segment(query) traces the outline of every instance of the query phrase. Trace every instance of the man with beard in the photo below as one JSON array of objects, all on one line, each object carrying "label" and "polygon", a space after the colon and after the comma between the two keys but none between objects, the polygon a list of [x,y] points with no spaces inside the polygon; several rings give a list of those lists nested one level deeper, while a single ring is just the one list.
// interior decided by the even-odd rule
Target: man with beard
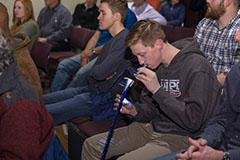
[{"label": "man with beard", "polygon": [[239,29],[238,24],[240,20],[239,1],[237,0],[206,0],[208,7],[205,18],[201,20],[196,29],[195,37],[200,45],[200,49],[204,52],[206,57],[212,65],[214,69],[217,76],[218,80],[221,84],[223,86],[225,78],[227,74],[230,70],[234,64],[235,64],[239,61],[240,49],[236,40],[233,39]]}]

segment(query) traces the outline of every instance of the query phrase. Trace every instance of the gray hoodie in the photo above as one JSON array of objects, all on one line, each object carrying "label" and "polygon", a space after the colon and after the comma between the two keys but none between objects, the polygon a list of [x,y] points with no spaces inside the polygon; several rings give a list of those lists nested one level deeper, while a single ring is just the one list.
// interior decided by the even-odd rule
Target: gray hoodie
[{"label": "gray hoodie", "polygon": [[181,50],[173,59],[170,64],[165,68],[161,63],[156,71],[161,87],[153,96],[147,89],[143,90],[140,102],[135,105],[138,113],[135,120],[142,122],[152,122],[153,127],[156,132],[167,133],[189,136],[194,136],[200,133],[210,118],[214,115],[215,109],[220,97],[220,85],[217,80],[214,70],[203,54],[199,49],[198,43],[193,38],[189,38],[175,42],[173,45]]}]

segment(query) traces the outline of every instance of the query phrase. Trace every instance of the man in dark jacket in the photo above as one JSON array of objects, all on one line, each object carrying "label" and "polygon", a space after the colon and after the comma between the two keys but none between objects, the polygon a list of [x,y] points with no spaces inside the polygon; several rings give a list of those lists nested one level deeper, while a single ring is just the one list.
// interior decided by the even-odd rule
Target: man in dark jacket
[{"label": "man in dark jacket", "polygon": [[0,124],[0,159],[7,160],[17,159],[32,160],[40,160],[48,145],[52,137],[53,133],[53,121],[50,115],[44,106],[43,102],[39,96],[36,90],[19,72],[16,66],[15,60],[13,56],[13,52],[10,46],[9,40],[6,39],[1,28],[0,29]]},{"label": "man in dark jacket", "polygon": [[[147,65],[147,68],[143,67],[138,69],[137,79],[145,85],[145,89],[143,89],[140,101],[134,104],[126,103],[122,105],[121,113],[131,115],[136,121],[128,126],[115,130],[110,145],[107,155],[107,158],[120,154],[124,154],[120,159],[143,160],[149,160],[157,157],[180,149],[188,146],[188,138],[200,133],[211,116],[213,115],[220,96],[220,87],[213,69],[202,53],[198,48],[198,43],[191,38],[191,41],[183,40],[179,41],[172,45],[167,42],[163,31],[160,24],[152,20],[143,20],[137,22],[131,29],[127,35],[125,43],[129,46],[141,65]],[[88,138],[84,143],[82,154],[83,160],[88,159],[94,160],[99,158],[103,149],[107,135],[107,132]],[[119,105],[120,96],[117,95],[115,107]]]}]

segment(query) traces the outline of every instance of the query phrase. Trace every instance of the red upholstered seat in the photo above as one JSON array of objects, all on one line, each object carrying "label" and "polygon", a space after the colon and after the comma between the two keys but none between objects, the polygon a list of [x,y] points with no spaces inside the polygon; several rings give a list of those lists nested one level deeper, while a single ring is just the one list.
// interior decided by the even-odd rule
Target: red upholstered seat
[{"label": "red upholstered seat", "polygon": [[42,69],[43,71],[48,72],[48,57],[52,46],[51,45],[47,43],[43,43],[36,40],[33,45],[31,52],[30,51],[31,56],[37,67],[38,68]]},{"label": "red upholstered seat", "polygon": [[[88,137],[101,133],[109,131],[112,124],[112,121],[110,120],[104,120],[92,121],[91,117],[79,117],[81,118],[76,118],[69,121],[68,141],[68,144],[69,156],[71,160],[76,160],[81,159],[81,155],[82,145],[87,137]],[[115,128],[117,128],[122,127],[127,125],[125,121],[123,120],[118,120],[115,126]]]},{"label": "red upholstered seat", "polygon": [[176,26],[166,25],[161,27],[163,28],[163,29],[166,36],[167,41],[170,43],[175,42],[175,41],[189,37],[193,37],[195,32],[195,29],[191,28]]},{"label": "red upholstered seat", "polygon": [[71,122],[77,125],[78,125],[85,122],[91,121],[93,119],[89,116],[90,117],[86,116],[88,117],[83,117],[75,118],[71,120],[68,120]]},{"label": "red upholstered seat", "polygon": [[[89,121],[82,123],[76,126],[83,132],[83,133],[89,137],[97,134],[109,131],[109,130],[111,126],[112,122],[111,120],[98,120],[96,121]],[[128,125],[122,120],[118,120],[115,126],[115,128],[117,128],[122,127]]]},{"label": "red upholstered seat", "polygon": [[[73,26],[72,29],[69,42],[72,49],[79,49],[84,50],[85,47],[88,42],[95,32],[95,30],[88,29],[86,28],[82,28],[75,26]],[[54,59],[55,60],[60,61],[66,58],[71,57],[77,54],[72,51],[59,51],[57,52],[50,52],[49,57],[50,59]]]}]

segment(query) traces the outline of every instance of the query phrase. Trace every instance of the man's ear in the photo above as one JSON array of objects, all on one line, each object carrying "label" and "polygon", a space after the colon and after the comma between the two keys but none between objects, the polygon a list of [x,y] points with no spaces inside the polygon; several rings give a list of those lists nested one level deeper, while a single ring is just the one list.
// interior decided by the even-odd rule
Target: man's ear
[{"label": "man's ear", "polygon": [[118,11],[117,13],[114,13],[114,19],[117,21],[121,21],[121,15]]},{"label": "man's ear", "polygon": [[158,38],[155,42],[154,46],[159,48],[160,50],[163,46],[163,42],[164,44],[163,40],[159,39]]},{"label": "man's ear", "polygon": [[233,0],[224,0],[224,4],[225,8],[229,7],[233,2]]}]

